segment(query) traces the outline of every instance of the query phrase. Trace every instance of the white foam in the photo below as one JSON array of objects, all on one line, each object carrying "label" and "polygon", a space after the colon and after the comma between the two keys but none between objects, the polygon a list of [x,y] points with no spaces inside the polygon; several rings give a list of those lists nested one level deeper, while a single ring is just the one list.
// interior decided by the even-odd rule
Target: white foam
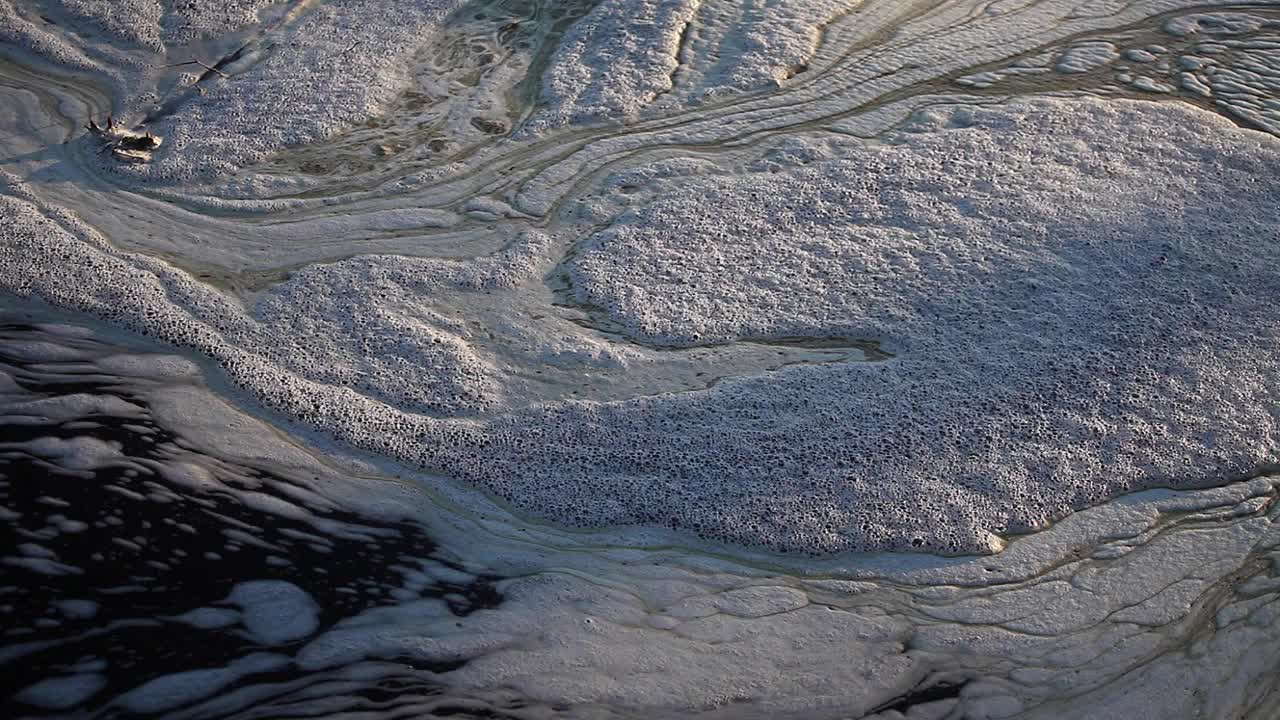
[{"label": "white foam", "polygon": [[[1103,79],[1108,75],[1116,82],[1146,93],[1180,94],[1209,99],[1219,111],[1245,125],[1280,136],[1280,46],[1280,36],[1274,34],[1280,23],[1273,8],[1258,7],[1256,13],[1193,13],[1168,17],[1153,27],[1139,29],[1140,36],[1154,37],[1163,32],[1167,44],[1138,46],[1134,37],[1125,38],[1136,44],[1123,50],[1113,34],[1099,34],[1109,40],[1080,38],[1068,47],[1049,51],[1061,58],[1056,70],[1070,74],[1090,73],[1093,77],[1072,81],[1096,85],[1089,91],[1112,95],[1118,88]],[[1009,65],[958,78],[956,84],[987,89],[1036,69],[1037,56],[1016,60]],[[1120,57],[1143,65],[1140,75],[1130,66],[1114,63]]]},{"label": "white foam", "polygon": [[682,86],[681,99],[695,103],[743,92],[780,88],[789,81],[805,79],[827,26],[833,21],[856,12],[862,3],[827,0],[754,0],[729,2],[710,0],[701,3],[680,57],[679,80]]},{"label": "white foam", "polygon": [[1058,72],[1068,74],[1076,74],[1089,72],[1108,65],[1120,57],[1118,50],[1114,44],[1102,41],[1096,41],[1073,45],[1063,52],[1056,63],[1055,68]]},{"label": "white foam", "polygon": [[20,451],[55,463],[62,467],[75,471],[94,470],[113,465],[123,458],[118,443],[100,440],[90,436],[78,436],[68,439],[53,437],[41,437],[30,441],[17,443],[0,443],[0,451]]},{"label": "white foam", "polygon": [[1280,27],[1280,21],[1246,13],[1219,12],[1217,13],[1195,13],[1172,18],[1165,23],[1164,28],[1168,33],[1178,36],[1187,36],[1199,34],[1221,36],[1239,35],[1257,31],[1261,29]]},{"label": "white foam", "polygon": [[[264,159],[279,148],[322,140],[363,120],[387,106],[407,84],[406,65],[461,0],[417,0],[413,2],[356,3],[310,8],[308,2],[281,11],[265,0],[245,0],[208,7],[200,3],[180,3],[162,8],[157,2],[102,2],[98,0],[73,0],[52,3],[69,28],[52,25],[14,10],[7,1],[0,5],[0,36],[61,65],[106,76],[115,86],[124,122],[130,126],[151,118],[148,128],[166,140],[150,162],[114,168],[143,180],[175,183],[214,179]],[[196,68],[196,75],[163,66],[195,60],[208,64],[223,61],[217,74]]]},{"label": "white foam", "polygon": [[[1225,113],[1280,137],[1280,52],[1280,35],[1247,39],[1225,39],[1221,41],[1226,52],[1207,62],[1201,58],[1191,58],[1183,65],[1198,71],[1182,74],[1182,85],[1201,95],[1212,98]],[[1280,27],[1280,20],[1271,21],[1270,27]]]},{"label": "white foam", "polygon": [[276,580],[261,580],[238,583],[225,601],[241,608],[243,624],[253,639],[258,643],[270,645],[283,643],[303,638],[313,633],[318,626],[319,607],[307,593],[292,583]]},{"label": "white foam", "polygon": [[32,9],[21,5],[16,6],[9,0],[0,0],[0,40],[68,69],[87,71],[106,72],[103,67],[50,28],[37,17],[33,17]]},{"label": "white foam", "polygon": [[166,8],[157,0],[137,0],[122,2],[114,2],[110,0],[55,0],[54,2],[38,3],[47,6],[44,10],[62,11],[70,23],[80,29],[87,29],[110,36],[126,44],[136,44],[154,52],[162,52],[164,47],[161,37],[161,24],[167,11],[173,11],[175,3],[169,3],[170,7]]},{"label": "white foam", "polygon": [[1132,81],[1132,85],[1137,88],[1146,92],[1157,93],[1171,93],[1176,89],[1168,84],[1160,82],[1145,76],[1139,76]]},{"label": "white foam", "polygon": [[[577,296],[644,341],[680,345],[798,336],[882,339],[899,358],[885,365],[797,370],[768,384],[743,384],[716,394],[717,432],[722,438],[732,417],[750,426],[752,417],[800,417],[802,405],[838,412],[842,397],[855,397],[859,410],[833,416],[849,435],[838,443],[850,484],[810,485],[782,465],[773,482],[793,484],[801,517],[823,506],[798,500],[829,491],[864,498],[849,505],[877,508],[851,523],[868,531],[899,511],[918,517],[926,544],[943,517],[959,515],[989,477],[1023,502],[1043,503],[1060,491],[1086,498],[1094,488],[1174,483],[1190,477],[1220,477],[1231,463],[1214,450],[1203,456],[1201,424],[1240,435],[1239,449],[1275,447],[1268,419],[1275,394],[1263,365],[1245,380],[1240,363],[1223,356],[1198,369],[1180,354],[1176,371],[1160,342],[1143,361],[1145,340],[1129,318],[1166,323],[1165,303],[1191,289],[1177,268],[1203,267],[1201,260],[1178,261],[1176,252],[1221,259],[1219,238],[1230,196],[1242,199],[1235,238],[1254,247],[1243,254],[1268,253],[1273,201],[1259,179],[1276,174],[1277,148],[1260,137],[1236,133],[1251,164],[1235,178],[1248,192],[1202,182],[1222,170],[1217,162],[1186,164],[1199,141],[1195,114],[1130,104],[1093,105],[1070,121],[1052,104],[1035,109],[964,112],[961,129],[897,138],[897,144],[875,150],[817,144],[801,160],[760,163],[758,175],[681,182],[648,206],[632,211],[580,248],[571,265]],[[1236,273],[1230,262],[1218,268],[1197,304],[1199,333],[1218,327],[1237,342],[1265,320],[1265,301],[1246,322],[1237,295],[1259,299],[1274,291],[1261,276],[1233,291],[1218,289]],[[958,408],[1018,402],[991,417],[1025,417],[1030,425],[1005,437],[1022,437],[1029,464],[1009,475],[1019,451],[992,433],[962,434],[948,451],[946,406]],[[1087,378],[1107,375],[1140,398],[1155,378],[1185,372],[1198,379],[1174,402],[1174,415],[1120,409],[1128,403],[1099,385],[1091,400]],[[1256,388],[1252,403],[1205,404],[1204,379],[1232,366],[1219,393]],[[1172,201],[1206,208],[1177,229],[1145,214],[1152,203]],[[913,497],[947,498],[936,511],[902,506],[887,493],[925,482]],[[1142,451],[1139,439],[1150,422],[1162,426],[1161,441]],[[1009,517],[1006,528],[1039,526],[1062,511],[1051,511],[1042,519]],[[878,458],[909,447],[914,461],[883,465]],[[975,445],[993,452],[1000,468],[968,456]],[[994,180],[964,174],[994,160]],[[1076,389],[1051,401],[1033,386]],[[1181,114],[1188,132],[1168,134],[1166,121]],[[953,384],[960,366],[975,374],[973,386]],[[1234,472],[1246,472],[1274,450],[1262,450]],[[813,440],[828,434],[815,425],[795,436]],[[1068,459],[1085,444],[1105,454]],[[916,365],[936,351],[937,371]],[[1036,490],[1015,487],[1040,472]],[[1235,132],[1220,125],[1213,146]],[[1067,419],[1077,402],[1088,418]],[[952,334],[971,321],[981,332]],[[805,457],[825,456],[820,444],[813,444]],[[1169,336],[1187,337],[1191,329],[1167,329]],[[1131,291],[1135,267],[1148,267]],[[1114,361],[1135,372],[1107,371]],[[1225,299],[1212,311],[1204,297]],[[1058,458],[1044,465],[1048,446]],[[1052,337],[1081,343],[1071,349]],[[981,534],[960,543],[974,548]],[[1080,298],[1098,299],[1085,311]]]},{"label": "white foam", "polygon": [[26,416],[39,419],[44,424],[57,424],[73,418],[95,415],[105,415],[123,418],[138,418],[141,414],[141,408],[118,397],[78,393],[42,399],[0,404],[0,415],[12,421],[13,416]]}]

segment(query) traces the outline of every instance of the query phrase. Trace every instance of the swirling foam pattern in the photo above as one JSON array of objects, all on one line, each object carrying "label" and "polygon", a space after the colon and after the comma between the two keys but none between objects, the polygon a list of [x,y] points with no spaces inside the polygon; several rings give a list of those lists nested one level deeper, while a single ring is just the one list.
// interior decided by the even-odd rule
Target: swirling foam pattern
[{"label": "swirling foam pattern", "polygon": [[[1130,702],[1110,683],[1125,674],[1165,711],[1241,717],[1275,708],[1273,685],[1229,685],[1187,695],[1170,690],[1197,665],[1180,655],[1212,615],[1216,629],[1195,649],[1247,679],[1275,658],[1274,589],[1263,559],[1274,553],[1272,469],[1280,452],[1280,182],[1280,13],[1271,2],[1227,8],[1190,0],[983,2],[680,0],[576,2],[304,0],[236,3],[0,1],[0,296],[6,304],[141,338],[200,363],[199,376],[258,420],[361,469],[329,479],[355,515],[390,522],[375,501],[355,502],[369,474],[412,475],[423,494],[410,514],[441,515],[440,543],[484,556],[509,603],[461,620],[447,595],[422,599],[423,580],[382,606],[352,606],[339,618],[299,574],[242,576],[178,614],[251,643],[210,667],[128,688],[102,663],[50,665],[22,691],[29,707],[107,697],[106,711],[236,713],[241,706],[199,705],[220,689],[253,685],[254,703],[287,703],[262,688],[289,672],[389,675],[380,662],[412,657],[472,702],[515,712],[486,693],[502,686],[531,701],[688,710],[751,702],[762,711],[905,714],[930,704],[982,717],[1065,714],[1063,667],[1086,673],[1084,696],[1113,709]],[[136,465],[190,490],[218,476],[162,470],[163,461],[94,435],[94,416],[113,416],[145,436],[146,403],[96,387],[42,405],[33,384],[61,352],[97,369],[101,354],[54,335],[10,355],[8,425],[70,424],[68,432],[26,433],[0,450],[44,470],[88,479]],[[289,507],[288,490],[257,495],[235,489],[231,545],[281,548],[250,515],[288,516],[317,538],[346,530]],[[3,560],[24,572],[62,578],[84,572],[52,542],[85,521],[62,511]],[[171,418],[211,455],[236,455],[240,440],[179,414]],[[104,599],[61,597],[49,612],[91,623]],[[980,671],[953,674],[956,647],[985,657]],[[709,648],[722,642],[742,649],[736,677]],[[535,616],[572,644],[515,629]],[[801,646],[819,647],[842,667],[813,669]],[[122,497],[176,492],[115,479]],[[651,557],[682,566],[648,576],[630,564]],[[458,540],[457,527],[480,528],[488,544]],[[471,570],[449,592],[486,584]],[[1097,579],[1124,568],[1134,586]],[[142,554],[146,533],[118,538]],[[1135,643],[1100,647],[1109,632]],[[863,591],[880,614],[859,611]]]}]

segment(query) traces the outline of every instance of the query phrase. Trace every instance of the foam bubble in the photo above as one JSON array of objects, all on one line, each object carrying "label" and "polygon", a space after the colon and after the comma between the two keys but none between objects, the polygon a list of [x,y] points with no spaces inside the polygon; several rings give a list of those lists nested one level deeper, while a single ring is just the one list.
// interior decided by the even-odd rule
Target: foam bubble
[{"label": "foam bubble", "polygon": [[289,582],[277,580],[239,582],[224,601],[241,609],[243,624],[254,640],[261,644],[280,644],[306,637],[314,633],[318,626],[319,606],[304,590]]},{"label": "foam bubble", "polygon": [[99,692],[107,683],[101,675],[92,673],[79,674],[49,678],[36,683],[22,690],[16,696],[17,700],[37,707],[60,710],[71,709],[83,703]]},{"label": "foam bubble", "polygon": [[1097,41],[1073,45],[1063,52],[1056,63],[1055,68],[1059,73],[1072,74],[1085,73],[1108,65],[1120,57],[1119,53],[1115,45],[1109,42]]}]

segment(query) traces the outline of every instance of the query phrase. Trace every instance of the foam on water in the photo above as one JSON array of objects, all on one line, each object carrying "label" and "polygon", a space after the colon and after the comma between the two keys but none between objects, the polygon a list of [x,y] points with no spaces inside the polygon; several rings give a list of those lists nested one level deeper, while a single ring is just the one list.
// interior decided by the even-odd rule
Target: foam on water
[{"label": "foam on water", "polygon": [[408,81],[403,71],[418,46],[460,2],[447,0],[424,0],[420,2],[348,3],[321,6],[273,33],[254,64],[230,78],[216,78],[203,86],[206,91],[182,104],[174,113],[151,124],[170,143],[145,170],[148,176],[177,182],[209,178],[264,159],[279,148],[321,140],[374,114],[392,100]]},{"label": "foam on water", "polygon": [[[1088,717],[1266,717],[1276,705],[1276,480],[1265,473],[1278,455],[1276,277],[1280,149],[1276,122],[1275,9],[1207,13],[1197,0],[1006,3],[672,2],[569,4],[554,18],[512,3],[368,2],[233,3],[224,13],[183,3],[0,2],[0,36],[26,68],[0,66],[8,159],[0,184],[0,291],[69,310],[94,330],[46,324],[2,335],[0,460],[27,473],[0,474],[1,516],[17,539],[0,562],[27,581],[0,586],[4,662],[21,671],[14,698],[28,707],[204,717],[339,712],[426,716],[468,709],[500,717],[560,708],[625,715]],[[164,137],[145,162],[124,166],[72,130],[109,108]],[[126,659],[150,632],[202,650],[163,667]],[[146,352],[105,349],[100,339],[121,330],[161,341]],[[317,458],[275,430],[279,426],[325,451]],[[219,68],[162,67],[197,57]]]},{"label": "foam on water", "polygon": [[688,36],[681,60],[679,75],[681,100],[696,104],[745,92],[779,88],[807,72],[828,26],[858,11],[861,3],[833,0],[812,0],[800,3],[783,0],[757,0],[749,2],[713,1],[700,4],[698,19]]},{"label": "foam on water", "polygon": [[[3,6],[0,28],[11,42],[66,67],[110,77],[120,95],[116,109],[129,126],[142,123],[166,140],[151,162],[115,168],[143,180],[179,183],[212,180],[264,159],[283,147],[319,141],[362,121],[389,105],[409,81],[405,71],[416,51],[462,1],[385,2],[297,3],[284,12],[268,11],[276,4],[254,0],[220,5],[217,13],[199,3],[174,3],[164,9],[157,3],[49,2],[48,15]],[[196,60],[217,71],[194,66],[195,74],[167,70],[167,66]],[[49,15],[85,32],[68,32]]]},{"label": "foam on water", "polygon": [[246,676],[280,669],[287,666],[290,660],[284,656],[266,653],[255,653],[233,661],[222,667],[186,671],[158,677],[119,697],[114,704],[127,711],[135,713],[154,714],[181,707],[220,691]]},{"label": "foam on water", "polygon": [[[99,332],[71,333],[68,325],[11,325],[8,312],[0,329],[0,365],[16,382],[0,407],[0,429],[7,443],[0,455],[0,502],[5,508],[3,530],[23,563],[6,563],[6,583],[0,587],[0,615],[6,619],[0,656],[8,681],[3,703],[27,717],[33,708],[159,714],[218,697],[235,702],[229,683],[268,683],[296,676],[291,648],[344,615],[374,604],[444,596],[450,612],[461,614],[498,599],[486,580],[436,553],[439,549],[407,518],[431,516],[422,496],[395,482],[354,483],[198,387],[199,372],[188,361],[109,344]],[[68,455],[44,456],[37,451],[46,438],[109,437],[120,449],[117,459],[88,473]],[[199,437],[234,451],[223,459],[203,454],[156,419],[160,411],[218,428]],[[13,425],[7,409],[28,407],[35,396],[53,400],[92,396],[100,401],[65,403],[84,412]],[[284,474],[239,462],[248,455]],[[321,487],[334,479],[343,489],[333,496]]]},{"label": "foam on water", "polygon": [[241,608],[243,624],[253,639],[262,644],[280,644],[306,637],[315,632],[318,626],[319,607],[307,593],[291,583],[284,581],[252,581],[237,584],[224,602]]},{"label": "foam on water", "polygon": [[[1054,102],[947,114],[921,122],[887,147],[794,141],[766,154],[743,180],[715,177],[631,212],[586,244],[569,266],[579,300],[601,308],[633,336],[660,344],[685,345],[800,336],[878,339],[900,357],[892,363],[790,370],[697,393],[610,403],[553,402],[461,423],[410,413],[497,412],[504,374],[475,361],[465,340],[470,330],[433,315],[426,292],[437,285],[502,290],[525,281],[546,246],[535,232],[478,266],[373,257],[308,269],[263,295],[249,309],[154,259],[118,253],[69,214],[4,197],[12,221],[5,230],[4,281],[10,291],[81,309],[207,354],[264,404],[345,442],[477,484],[526,513],[572,525],[657,524],[735,543],[810,552],[921,547],[954,552],[995,550],[1000,535],[1042,526],[1069,511],[1142,486],[1199,484],[1246,474],[1275,456],[1273,364],[1266,321],[1276,285],[1257,261],[1274,253],[1275,193],[1262,179],[1280,172],[1277,143],[1191,110],[1132,103]],[[56,276],[44,270],[68,253],[77,260]],[[973,425],[974,415],[1003,421]]]}]

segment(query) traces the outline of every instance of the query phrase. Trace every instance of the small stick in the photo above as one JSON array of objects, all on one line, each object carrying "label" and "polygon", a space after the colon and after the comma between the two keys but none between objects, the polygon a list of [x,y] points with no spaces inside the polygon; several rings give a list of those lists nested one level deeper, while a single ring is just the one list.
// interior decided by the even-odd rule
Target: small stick
[{"label": "small stick", "polygon": [[194,59],[189,61],[162,65],[161,67],[177,67],[189,65],[197,65],[226,79],[230,77],[214,67],[208,65],[197,59]]},{"label": "small stick", "polygon": [[332,54],[324,59],[331,59],[344,56],[360,44],[361,40],[356,40],[344,49],[336,53]]}]

